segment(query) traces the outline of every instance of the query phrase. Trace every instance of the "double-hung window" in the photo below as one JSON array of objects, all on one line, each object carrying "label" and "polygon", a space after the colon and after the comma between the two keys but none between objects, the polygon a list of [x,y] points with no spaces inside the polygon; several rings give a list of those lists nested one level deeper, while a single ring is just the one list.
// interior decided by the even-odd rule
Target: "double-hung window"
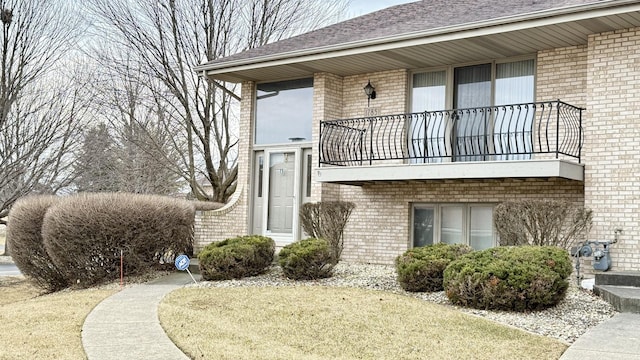
[{"label": "double-hung window", "polygon": [[440,242],[450,244],[466,244],[477,250],[493,247],[497,245],[497,236],[493,224],[493,214],[494,204],[474,204],[448,203],[446,204],[414,204],[412,213],[413,235],[413,246],[417,247],[429,245]]}]

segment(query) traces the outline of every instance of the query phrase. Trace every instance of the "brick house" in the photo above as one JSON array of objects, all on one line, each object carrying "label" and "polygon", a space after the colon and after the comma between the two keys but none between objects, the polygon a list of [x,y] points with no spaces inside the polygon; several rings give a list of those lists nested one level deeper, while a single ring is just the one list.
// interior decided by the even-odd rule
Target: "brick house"
[{"label": "brick house", "polygon": [[[618,242],[611,249],[614,270],[640,270],[640,117],[640,19],[640,5],[637,1],[549,0],[480,1],[427,0],[391,7],[305,34],[200,65],[195,69],[209,78],[242,84],[240,129],[238,191],[224,209],[198,214],[196,247],[234,235],[254,233],[272,236],[280,247],[303,237],[296,214],[303,202],[341,199],[357,204],[345,233],[344,260],[356,262],[389,263],[409,247],[437,242],[466,243],[478,249],[497,245],[498,239],[492,222],[494,206],[508,199],[563,199],[594,209],[594,226],[589,236],[591,240],[613,239],[615,229],[623,229]],[[365,95],[364,86],[374,86],[375,96]]]}]

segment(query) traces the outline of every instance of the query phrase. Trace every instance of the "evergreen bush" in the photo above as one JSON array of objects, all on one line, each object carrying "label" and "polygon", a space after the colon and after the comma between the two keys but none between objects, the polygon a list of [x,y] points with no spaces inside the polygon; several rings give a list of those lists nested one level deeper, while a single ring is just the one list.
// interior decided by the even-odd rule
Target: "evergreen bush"
[{"label": "evergreen bush", "polygon": [[235,279],[250,276],[254,276],[263,273],[273,263],[275,248],[275,242],[272,238],[256,235],[252,235],[226,239],[223,241],[211,243],[204,248],[198,255],[200,272],[204,280],[222,280]]},{"label": "evergreen bush", "polygon": [[396,258],[395,262],[398,281],[404,290],[412,292],[426,292],[439,291],[443,290],[443,273],[448,264],[462,255],[472,251],[469,246],[460,244],[451,245],[443,243],[410,249]]},{"label": "evergreen bush", "polygon": [[447,296],[454,304],[473,308],[518,311],[539,310],[554,306],[564,298],[569,284],[567,280],[572,271],[570,259],[566,250],[553,246],[506,246],[470,253],[450,263],[444,272],[444,286]]},{"label": "evergreen bush", "polygon": [[334,266],[334,254],[329,242],[323,239],[309,238],[285,246],[279,253],[279,263],[286,277],[296,280],[310,280],[331,277]]}]

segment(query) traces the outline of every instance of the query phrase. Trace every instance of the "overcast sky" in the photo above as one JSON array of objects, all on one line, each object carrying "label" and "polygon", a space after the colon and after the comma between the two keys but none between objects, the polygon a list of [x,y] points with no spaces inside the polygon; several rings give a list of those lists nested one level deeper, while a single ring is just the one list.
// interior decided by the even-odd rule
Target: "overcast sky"
[{"label": "overcast sky", "polygon": [[395,5],[412,2],[417,0],[351,0],[346,14],[350,17],[354,17],[358,16],[388,7]]}]

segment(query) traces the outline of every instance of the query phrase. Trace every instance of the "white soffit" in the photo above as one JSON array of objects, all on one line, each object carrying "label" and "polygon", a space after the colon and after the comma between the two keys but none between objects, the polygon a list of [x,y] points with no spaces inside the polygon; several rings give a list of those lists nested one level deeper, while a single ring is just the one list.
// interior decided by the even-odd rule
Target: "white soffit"
[{"label": "white soffit", "polygon": [[636,26],[640,26],[640,2],[611,8],[596,8],[573,13],[523,15],[505,19],[499,19],[395,36],[391,37],[329,46],[224,62],[201,65],[195,68],[216,79],[234,82],[249,80],[260,81],[311,75],[315,72],[329,72],[343,76],[367,72],[381,71],[400,68],[419,68],[475,60],[504,57],[534,53],[538,50],[586,44],[589,34]]}]

